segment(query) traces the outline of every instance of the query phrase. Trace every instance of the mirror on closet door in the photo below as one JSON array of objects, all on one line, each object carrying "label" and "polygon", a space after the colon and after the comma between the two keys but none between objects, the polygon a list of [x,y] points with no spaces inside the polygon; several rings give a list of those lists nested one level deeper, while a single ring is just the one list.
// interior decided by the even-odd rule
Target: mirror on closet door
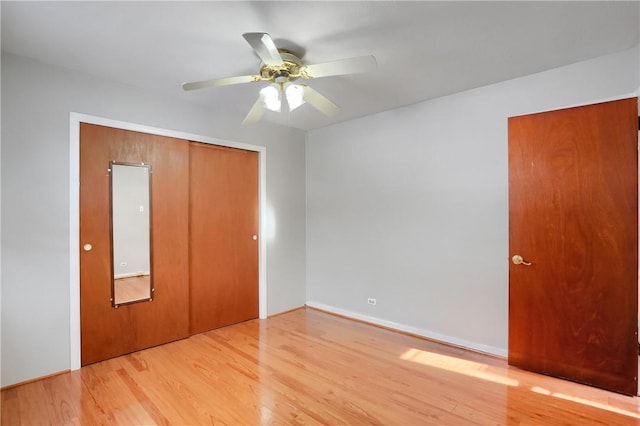
[{"label": "mirror on closet door", "polygon": [[117,308],[121,305],[144,301],[152,301],[154,292],[151,262],[151,213],[150,209],[151,179],[151,166],[143,163],[127,163],[111,161],[109,169],[111,178],[111,241],[112,281],[111,298],[112,306]]}]

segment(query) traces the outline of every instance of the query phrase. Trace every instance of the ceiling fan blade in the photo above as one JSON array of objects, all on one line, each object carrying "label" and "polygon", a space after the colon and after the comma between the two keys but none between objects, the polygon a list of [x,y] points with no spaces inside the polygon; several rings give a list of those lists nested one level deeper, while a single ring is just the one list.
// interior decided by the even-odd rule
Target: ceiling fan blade
[{"label": "ceiling fan blade", "polygon": [[370,55],[368,56],[356,57],[316,64],[304,66],[301,72],[303,77],[308,78],[315,78],[339,75],[369,72],[377,69],[377,62],[374,56]]},{"label": "ceiling fan blade", "polygon": [[242,123],[244,125],[248,125],[253,124],[260,120],[263,114],[264,110],[263,102],[261,98],[259,97],[252,107]]},{"label": "ceiling fan blade", "polygon": [[246,75],[244,76],[230,77],[224,78],[207,80],[195,82],[185,83],[181,87],[186,91],[198,89],[215,87],[238,84],[254,82],[260,81],[261,77],[257,75]]},{"label": "ceiling fan blade", "polygon": [[283,64],[283,60],[274,43],[269,34],[265,33],[245,33],[243,36],[263,62],[265,65],[279,65]]},{"label": "ceiling fan blade", "polygon": [[340,107],[339,107],[331,101],[312,88],[306,85],[300,85],[303,89],[304,93],[303,97],[304,101],[308,103],[314,107],[327,116],[332,116],[336,114],[340,111]]}]

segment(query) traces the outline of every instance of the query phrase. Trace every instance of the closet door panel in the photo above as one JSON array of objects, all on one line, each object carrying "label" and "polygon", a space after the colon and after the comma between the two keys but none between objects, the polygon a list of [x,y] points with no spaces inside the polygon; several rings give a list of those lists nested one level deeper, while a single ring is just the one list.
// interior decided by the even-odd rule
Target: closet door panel
[{"label": "closet door panel", "polygon": [[[83,365],[186,337],[189,331],[188,246],[188,193],[189,141],[82,123],[80,131],[80,259],[81,361]],[[112,277],[110,237],[110,184],[109,161],[150,164],[152,168],[151,189],[151,275],[155,288],[153,300],[113,307],[111,301],[111,281]],[[89,251],[84,250],[84,244],[92,244]]]},{"label": "closet door panel", "polygon": [[193,334],[252,319],[258,318],[258,208],[258,153],[254,152],[191,142],[190,148],[189,208],[190,224],[190,330]]}]

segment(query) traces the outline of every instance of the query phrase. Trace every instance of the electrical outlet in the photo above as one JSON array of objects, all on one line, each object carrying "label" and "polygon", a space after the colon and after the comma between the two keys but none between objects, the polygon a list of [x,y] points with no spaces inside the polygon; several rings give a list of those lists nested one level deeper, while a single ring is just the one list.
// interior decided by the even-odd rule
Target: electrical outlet
[{"label": "electrical outlet", "polygon": [[367,301],[368,304],[371,305],[376,305],[377,302],[375,298],[368,298]]}]

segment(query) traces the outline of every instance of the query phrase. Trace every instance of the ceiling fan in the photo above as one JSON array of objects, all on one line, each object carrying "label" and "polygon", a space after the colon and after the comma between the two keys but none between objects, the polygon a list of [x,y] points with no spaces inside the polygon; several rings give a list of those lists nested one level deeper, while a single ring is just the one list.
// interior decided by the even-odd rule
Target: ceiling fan
[{"label": "ceiling fan", "polygon": [[344,59],[316,64],[306,65],[293,53],[284,49],[278,49],[268,33],[246,33],[242,35],[253,49],[262,62],[258,74],[206,80],[195,82],[184,83],[182,87],[184,91],[230,85],[265,81],[271,83],[260,90],[259,97],[243,121],[243,125],[257,122],[262,117],[265,108],[272,111],[280,112],[283,106],[291,111],[306,103],[311,105],[327,116],[332,116],[341,110],[338,106],[315,90],[305,84],[293,83],[300,78],[308,79],[373,71],[378,67],[375,57],[371,55]]}]

